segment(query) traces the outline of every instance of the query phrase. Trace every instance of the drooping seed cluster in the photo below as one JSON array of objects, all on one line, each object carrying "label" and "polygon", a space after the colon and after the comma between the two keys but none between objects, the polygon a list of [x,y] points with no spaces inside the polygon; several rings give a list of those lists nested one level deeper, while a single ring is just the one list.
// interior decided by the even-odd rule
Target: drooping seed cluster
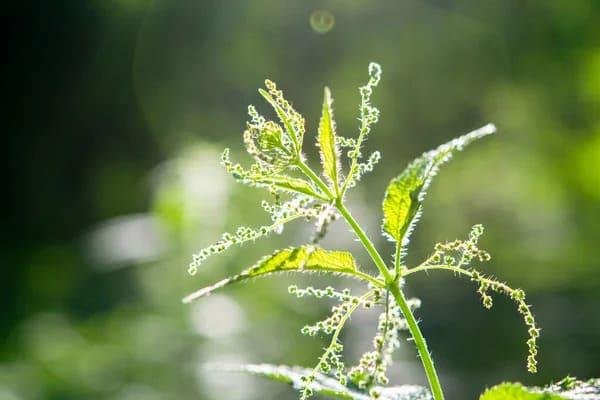
[{"label": "drooping seed cluster", "polygon": [[324,289],[316,289],[312,287],[308,287],[305,289],[301,289],[294,285],[288,287],[288,292],[300,298],[307,296],[313,296],[317,298],[321,298],[325,297],[337,300],[341,302],[332,307],[330,315],[326,318],[311,325],[304,326],[301,330],[302,335],[315,336],[320,332],[327,334],[332,334],[343,320],[344,316],[360,305],[367,310],[374,306],[374,300],[353,296],[348,288],[340,292],[331,287]]},{"label": "drooping seed cluster", "polygon": [[296,195],[291,199],[282,203],[282,202],[271,204],[265,200],[261,201],[261,205],[264,210],[269,213],[273,222],[280,221],[295,215],[303,215],[311,219],[321,214],[326,205],[318,204],[313,204],[314,199],[308,196],[300,195]]},{"label": "drooping seed cluster", "polygon": [[271,166],[265,165],[261,163],[252,164],[248,170],[238,163],[234,164],[230,158],[230,150],[226,147],[221,156],[221,163],[228,173],[237,181],[244,184],[255,187],[262,187],[269,188],[273,187],[269,183],[265,183],[263,178],[271,175],[277,172],[277,169]]},{"label": "drooping seed cluster", "polygon": [[493,305],[493,300],[490,291],[506,295],[512,299],[517,304],[517,308],[528,328],[529,337],[527,341],[528,350],[527,365],[528,371],[532,373],[537,372],[537,340],[541,330],[536,326],[534,317],[531,311],[531,306],[525,302],[525,292],[520,289],[514,289],[492,277],[484,275],[473,268],[467,268],[475,258],[481,262],[490,261],[490,255],[486,251],[478,249],[477,244],[483,232],[483,226],[475,225],[471,230],[468,241],[458,240],[443,244],[436,245],[434,254],[425,261],[424,266],[441,266],[469,276],[479,285],[477,291],[481,297],[483,306],[489,310]]},{"label": "drooping seed cluster", "polygon": [[[314,336],[321,332],[328,334],[334,333],[333,341],[320,358],[312,374],[303,377],[304,384],[300,399],[308,399],[312,394],[310,387],[315,378],[315,373],[320,372],[330,376],[335,376],[341,384],[347,385],[348,378],[361,389],[368,389],[372,398],[379,398],[376,385],[384,385],[388,383],[386,375],[387,368],[391,364],[392,354],[400,345],[399,335],[400,331],[408,329],[407,323],[403,317],[400,309],[387,291],[384,300],[384,290],[377,288],[372,289],[369,296],[357,297],[352,295],[349,289],[339,291],[331,287],[320,289],[309,287],[302,289],[293,284],[287,289],[290,293],[300,298],[307,296],[312,296],[316,298],[329,298],[341,301],[332,308],[331,315],[325,319],[314,324],[305,326],[301,332],[306,335]],[[344,347],[338,340],[337,335],[350,314],[360,306],[367,309],[371,308],[378,304],[385,305],[385,311],[380,314],[377,333],[373,340],[373,350],[364,354],[357,365],[346,371],[341,356]],[[408,299],[408,306],[413,310],[420,306],[420,299]]]},{"label": "drooping seed cluster", "polygon": [[489,253],[478,248],[477,245],[479,239],[483,233],[483,225],[474,225],[470,231],[468,240],[457,240],[450,242],[436,244],[434,254],[424,262],[428,265],[443,265],[461,268],[470,265],[473,260],[476,259],[481,262],[489,261],[491,257]]},{"label": "drooping seed cluster", "polygon": [[342,360],[343,344],[337,340],[329,346],[321,356],[317,365],[311,373],[301,377],[302,385],[300,396],[300,400],[307,400],[314,394],[311,386],[315,379],[318,372],[328,375],[332,375],[336,377],[340,383],[345,386],[348,383],[344,373],[345,366]]},{"label": "drooping seed cluster", "polygon": [[266,237],[272,233],[282,234],[285,223],[298,218],[307,218],[311,219],[317,217],[322,211],[322,205],[311,206],[309,197],[299,196],[278,206],[269,204],[265,201],[262,205],[265,210],[270,213],[273,224],[262,226],[256,229],[244,226],[239,227],[234,233],[223,233],[221,239],[215,243],[201,250],[197,253],[193,255],[193,259],[188,268],[188,273],[192,275],[196,274],[198,269],[210,256],[223,253],[233,245],[241,245],[247,242]]},{"label": "drooping seed cluster", "polygon": [[493,304],[492,298],[487,291],[491,291],[506,295],[512,299],[516,303],[518,311],[522,316],[525,324],[528,328],[528,333],[529,337],[526,343],[528,347],[527,368],[529,372],[533,373],[537,372],[537,339],[540,334],[540,329],[536,326],[535,319],[531,311],[531,306],[526,303],[525,298],[525,292],[521,289],[513,289],[504,283],[500,282],[471,268],[470,272],[471,276],[471,280],[479,284],[478,292],[481,296],[484,307],[491,308]]},{"label": "drooping seed cluster", "polygon": [[[331,315],[323,320],[311,325],[304,326],[301,331],[305,335],[314,336],[320,332],[327,334],[333,334],[336,330],[341,328],[351,313],[360,306],[367,308],[373,307],[375,301],[380,299],[381,295],[381,290],[373,290],[369,296],[357,297],[352,295],[350,290],[346,288],[341,292],[330,286],[323,289],[316,289],[312,287],[308,287],[304,289],[298,288],[295,284],[288,287],[289,293],[301,298],[305,296],[312,296],[318,298],[326,297],[340,301],[341,303],[334,305],[331,310]],[[336,377],[340,384],[347,385],[347,378],[345,374],[345,366],[342,360],[343,345],[339,340],[336,333],[334,335],[332,341],[320,358],[312,373],[302,377],[303,386],[300,398],[305,400],[311,397],[313,393],[311,387],[317,372]]]},{"label": "drooping seed cluster", "polygon": [[[348,374],[349,378],[361,389],[373,389],[373,385],[386,385],[389,381],[386,375],[387,369],[392,361],[392,354],[400,345],[399,335],[400,331],[408,329],[407,323],[403,317],[400,309],[392,298],[388,295],[385,302],[386,306],[385,311],[380,314],[377,332],[373,340],[373,346],[374,350],[364,353],[357,365],[351,368]],[[411,298],[408,302],[409,307],[413,310],[420,306],[420,300]],[[372,397],[377,398],[376,393],[371,393]]]},{"label": "drooping seed cluster", "polygon": [[329,205],[324,205],[319,215],[316,220],[315,227],[315,231],[311,239],[311,243],[316,244],[326,236],[328,228],[332,222],[339,218],[339,214],[334,207],[328,204]]},{"label": "drooping seed cluster", "polygon": [[227,232],[222,234],[221,239],[215,243],[201,250],[197,253],[193,255],[193,259],[188,268],[188,273],[192,275],[196,274],[199,266],[206,261],[205,260],[211,256],[225,252],[230,247],[235,244],[241,244],[248,241],[255,240],[261,237],[267,236],[274,229],[273,226],[262,226],[257,229],[244,226],[240,226],[234,234]]}]

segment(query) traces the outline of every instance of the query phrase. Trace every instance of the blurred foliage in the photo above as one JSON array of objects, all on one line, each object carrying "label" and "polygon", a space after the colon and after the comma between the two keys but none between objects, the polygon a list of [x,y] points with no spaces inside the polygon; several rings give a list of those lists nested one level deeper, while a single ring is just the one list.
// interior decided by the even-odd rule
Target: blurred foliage
[{"label": "blurred foliage", "polygon": [[[217,165],[219,150],[226,146],[239,150],[247,103],[261,103],[255,90],[267,76],[278,82],[309,122],[307,135],[315,135],[323,84],[335,91],[338,128],[346,137],[357,131],[358,88],[369,60],[379,61],[385,70],[381,88],[373,98],[383,113],[367,147],[383,150],[383,162],[351,198],[353,211],[373,235],[379,228],[379,208],[385,185],[414,155],[492,120],[501,134],[456,157],[431,188],[409,262],[424,257],[433,243],[458,236],[476,222],[487,226],[483,246],[493,254],[490,272],[526,289],[542,330],[539,374],[530,377],[522,364],[524,331],[510,303],[500,300],[492,312],[483,311],[469,283],[434,274],[414,281],[408,293],[422,298],[422,325],[451,398],[474,398],[483,388],[508,379],[538,386],[568,374],[583,377],[600,376],[600,271],[597,266],[600,223],[600,3],[594,0],[393,1],[339,0],[225,2],[209,0],[190,1],[92,0],[7,5],[9,60],[4,66],[8,101],[4,107],[7,182],[1,244],[0,399],[272,399],[295,398],[291,390],[240,376],[204,373],[200,364],[211,361],[282,362],[312,366],[323,343],[287,333],[322,315],[328,307],[288,301],[286,277],[234,287],[190,307],[181,305],[182,294],[251,265],[259,256],[290,242],[302,243],[309,233],[299,222],[281,238],[238,249],[211,262],[193,279],[185,274],[191,254],[217,238],[220,231],[239,224],[261,225],[267,216],[245,211],[259,203],[259,191],[234,186]],[[410,341],[396,363],[392,383],[426,383]],[[358,314],[347,334],[350,358],[369,346],[370,321]],[[325,244],[331,249],[357,248],[345,228],[337,224]],[[312,30],[309,17],[317,10],[328,10],[336,23],[325,35]],[[302,278],[316,285],[333,283],[323,278]],[[315,163],[315,148],[305,147]],[[378,244],[391,253],[393,248],[383,241]]]}]

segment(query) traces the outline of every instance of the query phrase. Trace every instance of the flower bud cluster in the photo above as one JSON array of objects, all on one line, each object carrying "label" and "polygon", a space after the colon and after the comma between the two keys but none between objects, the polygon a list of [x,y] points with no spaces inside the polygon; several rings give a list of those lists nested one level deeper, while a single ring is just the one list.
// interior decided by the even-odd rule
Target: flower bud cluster
[{"label": "flower bud cluster", "polygon": [[260,164],[276,167],[287,167],[295,158],[296,153],[292,139],[283,130],[281,126],[273,121],[266,121],[265,118],[259,115],[253,106],[248,106],[248,112],[251,119],[247,124],[247,128],[244,132],[243,137],[247,152]]},{"label": "flower bud cluster", "polygon": [[239,163],[234,164],[230,158],[230,150],[226,147],[221,156],[221,164],[226,170],[235,180],[253,187],[263,187],[271,189],[272,185],[264,182],[264,178],[277,172],[279,169],[259,163],[254,164],[248,169],[243,168]]},{"label": "flower bud cluster", "polygon": [[298,297],[303,297],[307,295],[313,296],[319,298],[325,297],[334,298],[342,302],[331,307],[331,314],[326,318],[311,325],[304,326],[301,330],[302,335],[315,336],[320,332],[327,334],[332,334],[343,320],[345,315],[351,312],[356,306],[361,305],[366,309],[372,308],[375,304],[372,300],[354,296],[351,293],[349,289],[344,289],[341,293],[330,287],[323,289],[315,289],[311,287],[304,289],[300,289],[295,286],[289,286],[288,291]]},{"label": "flower bud cluster", "polygon": [[[276,84],[270,80],[266,79],[265,82],[265,86],[276,104],[280,108],[296,136],[299,144],[301,144],[303,140],[303,136],[305,132],[305,120],[291,105],[283,96],[283,92],[277,89]],[[281,115],[282,123],[286,124]]]},{"label": "flower bud cluster", "polygon": [[380,113],[378,109],[371,104],[371,97],[373,90],[378,84],[380,80],[382,71],[380,65],[374,63],[370,63],[368,68],[370,80],[365,85],[359,88],[361,98],[361,102],[359,108],[360,115],[359,119],[360,123],[359,137],[355,140],[343,139],[338,140],[343,147],[347,147],[353,145],[347,153],[348,158],[351,160],[351,169],[348,175],[348,187],[353,187],[363,174],[373,169],[374,165],[380,160],[380,154],[376,153],[372,154],[367,162],[359,165],[358,160],[362,158],[361,148],[370,133],[372,125],[378,122]]},{"label": "flower bud cluster", "polygon": [[324,289],[315,289],[314,287],[310,286],[304,289],[298,288],[298,285],[291,285],[287,287],[289,293],[296,296],[300,298],[307,296],[313,296],[317,298],[321,298],[325,297],[335,299],[341,299],[346,297],[345,293],[343,293],[330,286],[329,286]]},{"label": "flower bud cluster", "polygon": [[[389,382],[386,373],[387,369],[392,361],[392,354],[400,346],[399,331],[408,329],[407,324],[399,308],[393,299],[388,297],[387,302],[386,310],[380,314],[377,332],[373,340],[373,346],[374,350],[364,353],[357,365],[351,368],[348,375],[351,380],[361,389],[370,388],[376,384],[381,385],[385,385]],[[420,300],[411,298],[408,302],[410,309],[417,309],[420,305]]]},{"label": "flower bud cluster", "polygon": [[354,148],[356,145],[356,140],[353,138],[347,138],[340,135],[336,135],[335,140],[336,145],[346,148]]},{"label": "flower bud cluster", "polygon": [[347,383],[345,373],[344,375],[345,366],[342,360],[343,345],[339,341],[335,341],[329,346],[319,359],[319,361],[312,373],[301,377],[301,379],[303,386],[300,398],[302,400],[306,400],[312,396],[313,392],[311,386],[315,379],[317,371],[327,375],[331,375],[336,377],[340,384],[345,386]]},{"label": "flower bud cluster", "polygon": [[317,244],[321,240],[324,238],[327,233],[327,229],[332,222],[339,218],[339,215],[334,207],[330,205],[323,205],[322,211],[319,214],[316,220],[315,227],[315,231],[311,241],[313,244]]},{"label": "flower bud cluster", "polygon": [[434,254],[425,262],[430,265],[445,265],[457,267],[462,267],[470,265],[473,260],[476,259],[481,262],[489,261],[491,257],[489,253],[478,248],[477,245],[479,239],[483,233],[483,225],[476,225],[471,228],[468,240],[457,240],[450,242],[436,244]]},{"label": "flower bud cluster", "polygon": [[198,269],[210,256],[223,253],[233,245],[240,245],[250,241],[265,237],[272,233],[281,233],[286,222],[296,218],[308,217],[312,218],[318,215],[320,210],[319,208],[304,208],[307,204],[304,198],[296,198],[288,202],[283,203],[280,207],[263,204],[263,208],[275,212],[271,215],[273,220],[273,224],[262,226],[256,229],[244,226],[238,227],[235,233],[224,232],[220,240],[194,254],[191,262],[188,267],[188,273],[192,275],[196,274]]},{"label": "flower bud cluster", "polygon": [[360,113],[360,119],[362,123],[363,129],[365,129],[367,135],[370,130],[372,125],[379,121],[379,111],[376,107],[372,106],[370,102],[373,88],[377,86],[380,80],[382,72],[381,65],[374,63],[370,63],[368,69],[370,79],[367,84],[359,88],[361,98]]},{"label": "flower bud cluster", "polygon": [[315,200],[309,196],[297,195],[288,201],[277,204],[271,204],[264,200],[261,203],[262,208],[268,213],[269,213],[273,222],[279,221],[297,215],[302,215],[309,219],[316,217],[320,214],[325,206],[320,204],[310,204]]},{"label": "flower bud cluster", "polygon": [[193,260],[189,265],[188,272],[192,275],[196,274],[198,268],[205,260],[211,256],[225,252],[230,247],[235,244],[239,244],[265,236],[269,234],[273,230],[273,226],[262,226],[257,229],[244,226],[240,226],[234,234],[227,232],[222,234],[221,239],[215,243],[203,249],[199,252],[193,255]]},{"label": "flower bud cluster", "polygon": [[[358,182],[362,177],[362,176],[368,172],[372,172],[376,164],[378,164],[381,159],[381,153],[378,151],[374,151],[369,157],[365,163],[358,163],[357,166],[356,172],[349,178],[348,183],[349,188],[355,187]],[[354,150],[348,151],[348,155],[350,158]]]},{"label": "flower bud cluster", "polygon": [[537,339],[540,334],[540,329],[536,326],[535,319],[531,311],[531,306],[526,303],[525,298],[525,292],[521,289],[512,289],[506,284],[485,276],[477,271],[472,269],[470,272],[472,281],[479,283],[478,293],[481,295],[484,307],[491,308],[493,303],[491,297],[488,293],[488,290],[498,293],[506,295],[512,299],[517,305],[518,312],[522,315],[524,322],[528,329],[528,333],[529,337],[526,343],[528,347],[527,367],[529,372],[533,373],[537,372]]}]

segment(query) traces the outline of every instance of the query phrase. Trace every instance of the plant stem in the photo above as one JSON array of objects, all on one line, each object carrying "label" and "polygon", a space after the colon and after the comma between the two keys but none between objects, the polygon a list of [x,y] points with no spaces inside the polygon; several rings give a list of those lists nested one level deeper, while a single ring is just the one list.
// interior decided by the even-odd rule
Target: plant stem
[{"label": "plant stem", "polygon": [[[474,274],[472,271],[466,270],[460,267],[449,265],[429,265],[425,264],[406,270],[403,275],[406,276],[418,272],[422,271],[435,270],[444,270],[451,271],[457,274],[467,276],[473,278]],[[506,284],[492,279],[487,278],[483,276],[479,276],[477,280],[484,283],[498,287],[502,289],[507,293],[511,293],[516,290]]]},{"label": "plant stem", "polygon": [[339,198],[336,202],[336,207],[353,230],[371,257],[373,261],[385,279],[388,288],[391,292],[406,319],[409,329],[414,340],[430,386],[433,396],[435,400],[444,400],[442,388],[424,337],[412,312],[396,280],[394,280],[381,256],[363,230],[340,200]]},{"label": "plant stem", "polygon": [[393,282],[394,280],[381,256],[376,249],[371,241],[343,203],[338,199],[336,202],[336,207],[350,226],[369,254],[381,274],[384,278],[387,284]]},{"label": "plant stem", "polygon": [[299,158],[297,164],[301,171],[323,191],[326,195],[335,200],[335,206],[350,226],[369,254],[385,281],[386,285],[390,290],[407,321],[409,329],[414,340],[426,374],[434,399],[435,400],[444,400],[442,389],[430,354],[424,337],[412,312],[409,307],[403,294],[399,287],[396,278],[399,278],[399,262],[397,266],[395,276],[392,276],[381,256],[371,241],[351,214],[344,204],[341,197],[336,198],[326,184],[320,179],[318,175]]},{"label": "plant stem", "polygon": [[402,273],[400,262],[402,246],[401,241],[398,242],[396,242],[395,249],[395,256],[394,260],[395,266],[394,271],[395,269],[394,275],[397,280],[401,275],[401,271]]},{"label": "plant stem", "polygon": [[398,285],[395,283],[389,286],[390,289],[407,322],[409,329],[414,340],[431,389],[434,400],[443,400],[444,396],[438,376],[434,366],[433,360],[429,352],[427,344],[424,337],[412,312],[409,307],[403,294]]},{"label": "plant stem", "polygon": [[336,197],[335,196],[328,187],[318,175],[299,158],[298,157],[297,165],[304,174],[323,191],[323,193],[327,196],[332,200]]}]

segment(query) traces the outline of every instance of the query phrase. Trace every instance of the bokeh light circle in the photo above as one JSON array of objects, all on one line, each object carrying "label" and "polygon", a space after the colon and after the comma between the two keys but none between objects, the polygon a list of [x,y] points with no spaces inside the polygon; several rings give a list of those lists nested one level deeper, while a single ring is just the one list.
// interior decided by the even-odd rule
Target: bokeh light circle
[{"label": "bokeh light circle", "polygon": [[335,22],[335,17],[330,11],[326,10],[316,10],[311,14],[310,19],[310,25],[313,30],[319,34],[323,34],[327,33],[333,29]]}]

